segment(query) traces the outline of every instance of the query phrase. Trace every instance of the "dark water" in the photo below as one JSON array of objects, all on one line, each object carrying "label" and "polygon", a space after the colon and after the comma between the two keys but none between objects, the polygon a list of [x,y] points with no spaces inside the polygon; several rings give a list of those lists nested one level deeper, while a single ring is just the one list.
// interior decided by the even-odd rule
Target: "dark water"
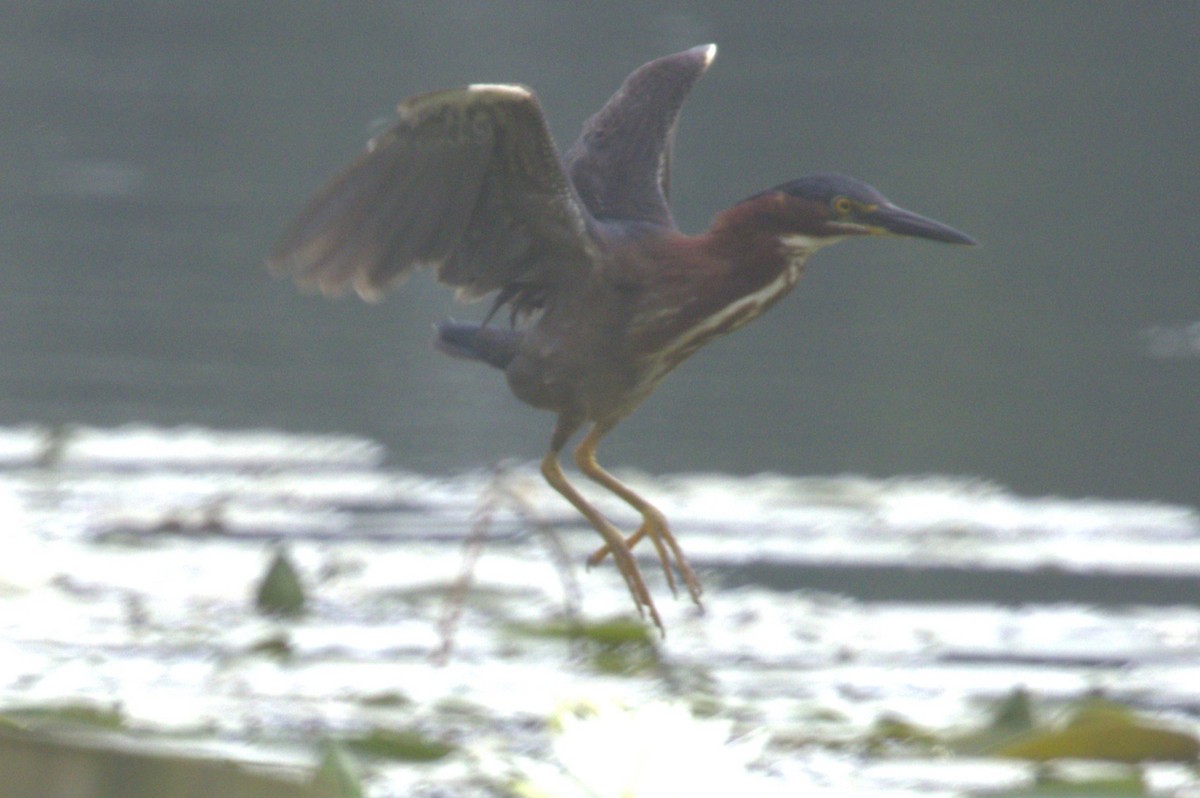
[{"label": "dark water", "polygon": [[748,330],[716,344],[684,366],[606,445],[606,461],[656,471],[982,475],[1026,493],[1200,502],[1195,453],[1200,449],[1196,196],[1200,196],[1196,130],[1200,130],[1200,4],[767,3],[749,13],[738,3],[548,5],[529,3],[162,4],[127,2],[17,4],[0,21],[0,422],[143,422],[350,432],[380,440],[396,464],[440,473],[541,454],[551,419],[518,405],[494,373],[448,361],[429,351],[430,324],[450,313],[473,315],[421,277],[379,307],[307,297],[262,273],[262,255],[303,198],[352,156],[398,100],[414,92],[471,81],[522,81],[536,87],[563,145],[630,69],[651,57],[709,40],[721,44],[718,60],[686,108],[678,141],[673,195],[680,225],[695,232],[719,209],[756,190],[807,171],[837,169],[868,179],[900,203],[965,229],[984,243],[976,250],[881,241],[857,242],[818,255],[796,294]]}]

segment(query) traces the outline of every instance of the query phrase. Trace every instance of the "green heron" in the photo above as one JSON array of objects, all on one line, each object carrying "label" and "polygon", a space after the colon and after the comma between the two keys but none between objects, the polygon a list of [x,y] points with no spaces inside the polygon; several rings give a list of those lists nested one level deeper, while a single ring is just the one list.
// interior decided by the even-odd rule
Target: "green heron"
[{"label": "green heron", "polygon": [[[685,96],[711,63],[717,48],[710,44],[654,60],[633,72],[608,102],[584,124],[580,137],[561,160],[533,91],[518,85],[480,84],[416,96],[399,104],[396,124],[370,141],[364,153],[310,201],[269,256],[270,267],[333,294],[348,287],[373,300],[421,266],[432,266],[462,301],[496,295],[482,323],[438,323],[436,345],[443,352],[500,368],[518,399],[558,415],[541,471],[547,482],[579,511],[603,538],[603,546],[588,559],[594,566],[611,553],[639,612],[663,626],[631,550],[648,536],[673,593],[678,575],[699,606],[702,587],[659,509],[598,465],[595,452],[601,439],[645,400],[664,376],[707,342],[746,325],[794,288],[810,255],[828,244],[863,235],[909,236],[956,244],[973,244],[972,239],[948,226],[899,208],[873,188],[852,178],[826,172],[793,180],[749,197],[718,214],[707,232],[692,237],[679,232],[667,203],[672,134]],[[585,425],[591,425],[573,455],[581,472],[638,511],[642,523],[627,538],[567,481],[558,459],[567,442]],[[507,306],[508,325],[491,322]]]}]

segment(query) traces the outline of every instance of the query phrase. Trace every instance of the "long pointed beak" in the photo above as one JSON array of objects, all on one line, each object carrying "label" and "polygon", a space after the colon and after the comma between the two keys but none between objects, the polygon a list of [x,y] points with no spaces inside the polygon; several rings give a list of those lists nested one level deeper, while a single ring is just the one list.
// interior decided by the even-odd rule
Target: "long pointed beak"
[{"label": "long pointed beak", "polygon": [[901,236],[915,237],[953,244],[968,245],[977,245],[974,239],[959,231],[935,220],[925,217],[891,204],[881,204],[863,219],[867,224],[880,228],[880,232]]}]

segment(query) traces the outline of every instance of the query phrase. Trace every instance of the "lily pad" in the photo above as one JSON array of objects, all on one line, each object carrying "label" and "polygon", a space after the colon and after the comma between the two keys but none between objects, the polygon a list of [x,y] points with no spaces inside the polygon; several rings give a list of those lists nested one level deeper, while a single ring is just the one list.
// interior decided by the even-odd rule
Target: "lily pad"
[{"label": "lily pad", "polygon": [[358,772],[358,767],[351,756],[342,746],[335,742],[325,744],[321,760],[312,780],[313,793],[324,798],[361,798],[365,795]]},{"label": "lily pad", "polygon": [[0,715],[4,719],[19,727],[47,724],[59,724],[107,729],[121,729],[125,724],[124,714],[119,706],[101,706],[86,702],[69,702],[60,704],[32,705],[22,706],[5,709]]},{"label": "lily pad", "polygon": [[291,617],[301,615],[305,608],[306,598],[303,584],[298,572],[284,548],[278,548],[275,552],[267,571],[257,587],[255,601],[257,609],[264,614]]},{"label": "lily pad", "polygon": [[412,762],[429,762],[444,758],[455,750],[453,746],[427,736],[419,731],[404,729],[399,730],[376,728],[363,735],[345,740],[345,745],[352,750],[363,755],[387,759]]},{"label": "lily pad", "polygon": [[657,669],[661,664],[661,656],[654,634],[647,625],[638,620],[623,615],[595,622],[578,622],[556,621],[544,625],[522,624],[509,626],[516,634],[530,637],[563,639],[581,647],[587,661],[594,670],[612,675],[631,675]]},{"label": "lily pad", "polygon": [[991,753],[999,757],[1046,761],[1058,759],[1088,759],[1130,763],[1154,761],[1195,762],[1200,758],[1200,741],[1192,734],[1163,726],[1143,717],[1126,707],[1101,699],[1089,699],[1076,710],[1064,725],[1056,728],[1032,730],[996,747]]}]

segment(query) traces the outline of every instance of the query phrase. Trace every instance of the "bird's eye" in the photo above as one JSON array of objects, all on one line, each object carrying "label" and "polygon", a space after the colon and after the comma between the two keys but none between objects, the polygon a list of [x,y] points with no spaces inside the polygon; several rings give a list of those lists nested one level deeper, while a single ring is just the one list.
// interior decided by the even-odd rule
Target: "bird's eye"
[{"label": "bird's eye", "polygon": [[848,216],[854,209],[855,205],[853,201],[847,197],[843,196],[838,196],[832,200],[831,206],[834,212],[839,216]]}]

